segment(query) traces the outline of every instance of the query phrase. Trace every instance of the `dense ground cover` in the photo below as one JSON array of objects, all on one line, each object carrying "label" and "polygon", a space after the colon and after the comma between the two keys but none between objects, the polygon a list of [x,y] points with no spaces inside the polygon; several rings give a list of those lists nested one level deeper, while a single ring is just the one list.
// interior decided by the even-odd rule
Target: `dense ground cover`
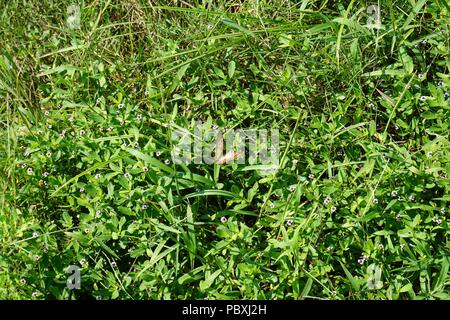
[{"label": "dense ground cover", "polygon": [[[450,7],[446,0],[370,1],[208,0],[185,1],[169,0],[86,1],[77,6],[69,1],[0,1],[0,298],[9,299],[303,299],[449,299],[450,125],[450,47]],[[180,127],[193,131],[198,120],[204,128],[278,129],[280,137],[279,169],[271,175],[249,164],[175,164],[170,156],[175,143],[171,134]],[[69,290],[66,283],[70,264],[80,266],[81,289]]]}]

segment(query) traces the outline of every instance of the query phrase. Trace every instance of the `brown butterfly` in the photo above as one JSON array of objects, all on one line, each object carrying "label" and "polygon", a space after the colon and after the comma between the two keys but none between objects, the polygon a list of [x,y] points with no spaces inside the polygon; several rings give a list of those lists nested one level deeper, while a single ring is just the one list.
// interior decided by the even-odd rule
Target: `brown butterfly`
[{"label": "brown butterfly", "polygon": [[217,158],[216,157],[215,163],[218,164],[222,164],[231,162],[231,161],[239,159],[242,155],[242,152],[240,152],[230,151],[221,157]]},{"label": "brown butterfly", "polygon": [[222,133],[219,133],[219,136],[217,140],[215,151],[215,163],[217,164],[221,164],[228,163],[237,159],[241,157],[242,156],[242,152],[230,151],[223,155],[224,142]]}]

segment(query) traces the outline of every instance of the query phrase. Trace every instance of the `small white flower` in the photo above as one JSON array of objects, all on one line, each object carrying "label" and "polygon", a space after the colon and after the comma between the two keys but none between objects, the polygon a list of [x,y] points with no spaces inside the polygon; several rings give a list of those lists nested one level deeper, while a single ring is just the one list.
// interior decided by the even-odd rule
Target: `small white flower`
[{"label": "small white flower", "polygon": [[84,188],[80,188],[79,191],[80,193],[84,193],[85,189]]},{"label": "small white flower", "polygon": [[97,98],[96,101],[97,104],[101,102],[101,98]]},{"label": "small white flower", "polygon": [[95,300],[102,300],[102,297],[99,295],[98,294],[95,298],[97,299]]},{"label": "small white flower", "polygon": [[23,169],[27,168],[26,167],[26,164],[22,164],[21,167]]},{"label": "small white flower", "polygon": [[149,91],[147,90],[145,90],[144,94],[147,95],[149,94]]},{"label": "small white flower", "polygon": [[331,203],[331,197],[327,196],[324,201],[324,204],[327,205],[330,203]]},{"label": "small white flower", "polygon": [[33,232],[33,235],[32,233],[33,238],[35,238],[39,236],[38,232]]},{"label": "small white flower", "polygon": [[35,261],[37,261],[41,258],[40,257],[39,255],[35,255],[34,258]]},{"label": "small white flower", "polygon": [[378,204],[379,201],[378,198],[374,198],[373,200],[373,204]]},{"label": "small white flower", "polygon": [[444,207],[442,207],[441,209],[440,207],[440,212],[441,214],[445,214],[446,212]]},{"label": "small white flower", "polygon": [[139,147],[139,143],[138,142],[134,142],[133,146],[134,148],[138,148]]},{"label": "small white flower", "polygon": [[114,260],[113,262],[112,260],[111,265],[113,268],[117,267],[117,264]]},{"label": "small white flower", "polygon": [[60,133],[60,137],[63,138],[65,137],[65,132],[64,131]]},{"label": "small white flower", "polygon": [[74,117],[72,115],[71,118],[70,116],[68,120],[71,122],[72,122],[74,121]]},{"label": "small white flower", "polygon": [[396,216],[396,220],[399,221],[401,220],[401,216],[399,212]]},{"label": "small white flower", "polygon": [[148,172],[148,167],[144,166],[143,168],[143,172]]},{"label": "small white flower", "polygon": [[97,218],[101,217],[101,211],[100,210],[96,210],[96,216]]},{"label": "small white flower", "polygon": [[87,262],[84,258],[79,261],[82,266],[86,264]]},{"label": "small white flower", "polygon": [[108,131],[112,131],[113,129],[113,127],[108,127],[107,129]]},{"label": "small white flower", "polygon": [[47,111],[44,112],[45,116],[49,116],[49,111],[45,110]]},{"label": "small white flower", "polygon": [[223,223],[227,222],[228,219],[226,218],[228,217],[222,216],[220,219],[221,222]]},{"label": "small white flower", "polygon": [[85,133],[85,132],[82,128],[79,132],[79,133],[82,137]]},{"label": "small white flower", "polygon": [[138,121],[142,120],[142,115],[140,114],[138,114],[136,118]]},{"label": "small white flower", "polygon": [[44,132],[40,129],[36,132],[40,135],[44,134],[42,133]]},{"label": "small white flower", "polygon": [[98,179],[96,180],[100,179],[101,176],[98,172],[95,176],[95,179]]},{"label": "small white flower", "polygon": [[287,220],[286,223],[287,226],[292,226],[293,225],[293,221],[291,220]]},{"label": "small white flower", "polygon": [[449,97],[449,93],[447,92],[444,93],[444,98],[448,98]]},{"label": "small white flower", "polygon": [[272,209],[275,208],[275,204],[273,203],[272,203],[268,206]]},{"label": "small white flower", "polygon": [[144,210],[145,210],[149,207],[148,206],[147,204],[143,204],[141,208]]},{"label": "small white flower", "polygon": [[428,43],[427,40],[423,40],[422,43],[424,45],[426,45]]},{"label": "small white flower", "polygon": [[397,197],[398,193],[396,190],[395,190],[391,192],[391,197]]},{"label": "small white flower", "polygon": [[430,152],[427,152],[427,158],[429,158],[430,159],[433,155],[432,151],[428,151]]},{"label": "small white flower", "polygon": [[333,206],[331,209],[331,213],[335,213],[337,210],[337,208]]},{"label": "small white flower", "polygon": [[91,231],[90,230],[89,228],[85,228],[84,232],[87,234]]},{"label": "small white flower", "polygon": [[425,96],[421,96],[420,99],[422,101],[426,101],[427,99],[427,97]]},{"label": "small white flower", "polygon": [[409,196],[409,200],[411,201],[415,201],[415,196],[416,195],[412,194]]},{"label": "small white flower", "polygon": [[49,150],[46,155],[49,159],[50,158],[52,154]]},{"label": "small white flower", "polygon": [[425,76],[421,73],[420,74],[419,72],[418,77],[421,81],[424,77]]},{"label": "small white flower", "polygon": [[297,159],[293,159],[295,160],[292,160],[292,163],[294,166],[298,164],[298,160]]},{"label": "small white flower", "polygon": [[208,30],[214,29],[212,28],[214,27],[213,24],[208,24],[207,27]]},{"label": "small white flower", "polygon": [[313,175],[312,173],[308,175],[308,178],[311,180],[315,179],[314,178],[314,173]]},{"label": "small white flower", "polygon": [[164,161],[166,165],[169,165],[170,164],[170,160],[168,159],[167,159]]},{"label": "small white flower", "polygon": [[99,127],[98,129],[101,133],[102,131],[103,133],[104,129],[103,127]]},{"label": "small white flower", "polygon": [[36,298],[38,294],[37,292],[33,292],[32,294],[32,298]]},{"label": "small white flower", "polygon": [[33,172],[33,170],[31,167],[27,169],[27,173],[30,174],[34,173]]},{"label": "small white flower", "polygon": [[118,107],[120,109],[124,108],[123,107],[123,104],[119,104]]},{"label": "small white flower", "polygon": [[438,85],[439,87],[443,87],[444,84],[442,80],[441,79],[438,83]]},{"label": "small white flower", "polygon": [[124,173],[123,177],[124,176],[126,178],[130,177],[130,175],[128,172]]},{"label": "small white flower", "polygon": [[383,244],[379,243],[381,244],[378,244],[378,248],[382,250],[384,249],[384,248]]},{"label": "small white flower", "polygon": [[49,124],[47,127],[50,129],[52,128],[52,125]]},{"label": "small white flower", "polygon": [[290,186],[289,189],[290,192],[294,192],[295,190],[295,186]]},{"label": "small white flower", "polygon": [[441,220],[438,216],[434,216],[432,221],[436,223],[437,224],[441,224],[442,222],[442,218]]},{"label": "small white flower", "polygon": [[161,154],[161,152],[159,151],[158,152],[157,150],[156,155],[158,158]]},{"label": "small white flower", "polygon": [[80,214],[78,214],[76,216],[78,220],[80,218]]},{"label": "small white flower", "polygon": [[21,278],[20,281],[21,284],[24,285],[26,284],[26,280],[23,278]]}]

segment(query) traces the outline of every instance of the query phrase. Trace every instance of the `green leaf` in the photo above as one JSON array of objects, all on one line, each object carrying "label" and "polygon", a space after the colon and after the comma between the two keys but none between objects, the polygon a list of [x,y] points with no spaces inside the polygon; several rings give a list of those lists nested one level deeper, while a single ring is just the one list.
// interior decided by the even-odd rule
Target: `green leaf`
[{"label": "green leaf", "polygon": [[194,268],[194,264],[197,251],[196,233],[195,232],[194,220],[192,210],[190,206],[188,204],[187,209],[186,217],[187,221],[187,232],[185,241],[189,254],[191,266],[192,270]]},{"label": "green leaf", "polygon": [[147,164],[151,166],[167,172],[173,175],[174,171],[171,167],[170,167],[164,164],[158,160],[137,150],[130,148],[125,148],[125,150],[137,158],[142,160],[146,162]]},{"label": "green leaf", "polygon": [[129,208],[127,207],[120,206],[118,209],[120,212],[126,215],[132,216],[136,214]]},{"label": "green leaf", "polygon": [[233,78],[234,72],[235,74],[236,63],[234,61],[230,61],[228,65],[228,75],[229,79]]},{"label": "green leaf", "polygon": [[244,200],[241,196],[231,192],[223,190],[205,190],[201,191],[189,194],[190,195],[185,196],[185,199],[192,198],[192,197],[207,196],[213,195],[218,196],[222,196],[232,198],[236,198]]},{"label": "green leaf", "polygon": [[177,73],[173,79],[171,86],[168,91],[169,95],[171,93],[177,88],[190,65],[190,63],[186,63],[188,64],[183,65],[179,68]]},{"label": "green leaf", "polygon": [[199,286],[201,291],[205,291],[207,289],[212,285],[214,281],[217,277],[222,271],[220,269],[216,271],[213,274],[207,275],[204,281],[200,281],[200,285]]},{"label": "green leaf", "polygon": [[104,76],[101,76],[99,80],[99,83],[100,87],[104,87],[105,83],[106,85],[106,80]]},{"label": "green leaf", "polygon": [[312,286],[313,280],[312,278],[308,278],[308,279],[300,295],[300,299],[302,299],[309,294],[310,291]]},{"label": "green leaf", "polygon": [[254,33],[247,29],[241,26],[229,19],[225,18],[226,19],[222,19],[221,22],[228,26],[245,34],[249,36],[254,37],[255,35]]},{"label": "green leaf", "polygon": [[352,287],[355,291],[359,291],[360,285],[358,281],[354,278],[348,270],[343,263],[339,261],[339,262],[347,277]]},{"label": "green leaf", "polygon": [[94,240],[107,252],[115,258],[118,259],[120,259],[120,257],[109,247],[102,241],[98,239]]}]

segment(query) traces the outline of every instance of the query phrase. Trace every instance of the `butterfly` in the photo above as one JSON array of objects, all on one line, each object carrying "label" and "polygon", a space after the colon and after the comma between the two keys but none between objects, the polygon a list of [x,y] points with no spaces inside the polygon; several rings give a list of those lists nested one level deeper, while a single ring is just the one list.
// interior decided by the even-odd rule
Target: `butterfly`
[{"label": "butterfly", "polygon": [[232,150],[223,155],[223,150],[224,146],[223,137],[222,133],[220,133],[217,140],[215,151],[215,162],[216,164],[220,164],[229,163],[241,157],[243,153],[239,151],[237,152]]},{"label": "butterfly", "polygon": [[228,163],[235,160],[239,159],[242,155],[242,152],[231,151],[220,157],[216,158],[215,163],[217,164],[221,164]]}]

